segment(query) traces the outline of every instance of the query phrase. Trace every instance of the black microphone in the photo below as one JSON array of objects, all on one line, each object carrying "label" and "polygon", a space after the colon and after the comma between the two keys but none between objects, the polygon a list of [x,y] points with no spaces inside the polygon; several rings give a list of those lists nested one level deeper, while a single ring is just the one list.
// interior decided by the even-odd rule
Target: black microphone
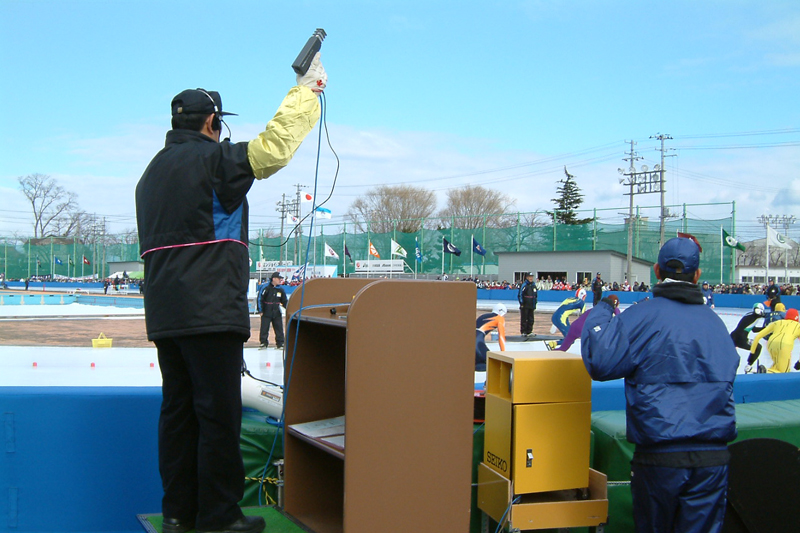
[{"label": "black microphone", "polygon": [[309,39],[297,57],[292,65],[293,70],[299,75],[301,76],[305,75],[316,53],[320,50],[322,42],[326,36],[326,32],[322,28],[318,28]]}]

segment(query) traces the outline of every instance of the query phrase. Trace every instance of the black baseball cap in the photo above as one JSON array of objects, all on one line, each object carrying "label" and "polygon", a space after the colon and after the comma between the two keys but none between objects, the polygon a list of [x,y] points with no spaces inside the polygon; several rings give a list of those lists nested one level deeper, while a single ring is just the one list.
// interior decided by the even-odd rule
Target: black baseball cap
[{"label": "black baseball cap", "polygon": [[282,278],[281,274],[277,271],[272,274],[270,279],[278,278]]},{"label": "black baseball cap", "polygon": [[185,114],[211,114],[216,112],[223,116],[228,115],[237,115],[233,113],[222,111],[222,104],[221,97],[217,91],[207,91],[201,88],[195,89],[188,89],[181,92],[172,99],[171,105],[172,115]]}]

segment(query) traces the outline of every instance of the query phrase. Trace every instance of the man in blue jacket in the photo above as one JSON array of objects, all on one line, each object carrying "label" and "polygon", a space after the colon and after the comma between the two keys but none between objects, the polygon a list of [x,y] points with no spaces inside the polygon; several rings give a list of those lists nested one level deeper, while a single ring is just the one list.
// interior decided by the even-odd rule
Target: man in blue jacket
[{"label": "man in blue jacket", "polygon": [[733,383],[740,358],[724,323],[704,302],[702,292],[696,284],[700,276],[698,245],[689,238],[672,238],[662,246],[654,272],[660,282],[653,287],[653,299],[642,302],[614,317],[612,306],[604,298],[587,318],[581,338],[582,358],[592,378],[600,381],[625,378],[627,437],[636,447],[632,462],[631,483],[636,532],[694,532],[712,533],[721,531],[725,514],[729,455],[727,444],[736,437]]}]

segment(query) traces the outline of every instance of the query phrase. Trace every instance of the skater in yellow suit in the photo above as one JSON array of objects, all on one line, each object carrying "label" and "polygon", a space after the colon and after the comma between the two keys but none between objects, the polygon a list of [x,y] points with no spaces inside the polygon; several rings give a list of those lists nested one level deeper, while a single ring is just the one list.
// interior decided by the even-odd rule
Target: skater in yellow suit
[{"label": "skater in yellow suit", "polygon": [[771,323],[759,332],[753,340],[751,348],[751,354],[754,354],[761,339],[767,335],[771,335],[767,343],[767,349],[773,361],[773,365],[767,371],[767,373],[784,373],[789,372],[790,366],[791,356],[795,340],[800,338],[800,315],[796,309],[787,309],[785,318]]}]

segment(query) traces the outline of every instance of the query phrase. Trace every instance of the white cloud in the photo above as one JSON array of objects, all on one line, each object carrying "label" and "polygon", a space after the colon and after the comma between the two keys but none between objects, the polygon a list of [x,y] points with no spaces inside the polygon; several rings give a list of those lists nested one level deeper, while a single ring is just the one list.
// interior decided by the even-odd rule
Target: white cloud
[{"label": "white cloud", "polygon": [[[620,224],[628,207],[627,189],[619,184],[617,168],[624,166],[625,145],[607,145],[595,151],[579,151],[561,156],[544,156],[531,151],[505,150],[492,139],[471,139],[435,133],[360,129],[329,124],[330,139],[342,162],[332,198],[326,205],[339,222],[354,199],[376,185],[406,183],[435,190],[443,208],[447,189],[471,184],[499,190],[516,200],[516,209],[525,212],[552,209],[557,187],[566,164],[584,195],[583,209],[596,208],[601,221]],[[678,159],[668,158],[666,204],[699,204],[719,202],[719,206],[691,207],[689,216],[712,220],[730,216],[730,202],[736,201],[737,231],[757,226],[755,220],[760,213],[789,214],[800,212],[800,187],[794,169],[800,167],[800,147],[759,150],[734,150],[680,151]],[[51,174],[66,189],[78,194],[82,209],[106,218],[112,231],[122,231],[134,227],[134,190],[142,171],[163,144],[165,129],[136,123],[122,128],[113,135],[89,139],[61,140],[66,149],[64,171]],[[251,229],[279,225],[276,203],[284,196],[293,200],[297,184],[312,188],[316,164],[317,131],[311,134],[288,167],[266,181],[256,182],[250,193]],[[319,202],[327,198],[333,184],[336,163],[324,137],[316,196]],[[24,197],[7,178],[5,208],[25,212]],[[659,194],[636,195],[635,202],[650,219],[658,219],[658,209],[644,207],[659,205]],[[235,127],[234,141],[255,137],[263,126],[248,124]],[[0,216],[0,233],[8,234],[11,221]],[[648,159],[641,162],[653,166],[656,156],[647,151]]]}]

